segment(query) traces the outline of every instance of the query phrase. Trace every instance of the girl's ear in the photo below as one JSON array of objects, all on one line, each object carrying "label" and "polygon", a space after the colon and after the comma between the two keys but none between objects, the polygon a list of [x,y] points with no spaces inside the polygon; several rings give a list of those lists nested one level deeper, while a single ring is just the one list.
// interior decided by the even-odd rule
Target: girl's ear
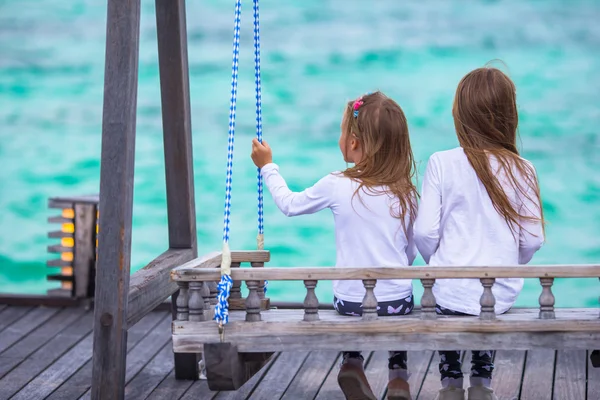
[{"label": "girl's ear", "polygon": [[350,143],[350,147],[353,151],[359,148],[359,142],[357,138],[353,133],[352,136]]}]

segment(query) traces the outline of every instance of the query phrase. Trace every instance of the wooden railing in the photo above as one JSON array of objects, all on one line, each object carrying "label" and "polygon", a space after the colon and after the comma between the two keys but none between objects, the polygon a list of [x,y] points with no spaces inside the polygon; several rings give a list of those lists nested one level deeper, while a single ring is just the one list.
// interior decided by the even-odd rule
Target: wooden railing
[{"label": "wooden railing", "polygon": [[[537,266],[482,266],[460,267],[383,267],[361,268],[317,267],[287,268],[233,268],[231,274],[236,292],[232,291],[232,298],[240,298],[239,286],[242,280],[246,282],[249,292],[245,305],[246,311],[246,321],[261,321],[260,304],[262,289],[261,283],[265,280],[274,281],[303,281],[307,292],[304,302],[304,321],[319,321],[318,306],[319,302],[315,293],[315,288],[319,280],[362,280],[366,292],[363,302],[363,320],[371,320],[377,317],[377,300],[373,290],[379,279],[420,279],[424,289],[421,303],[421,319],[437,319],[435,310],[436,300],[432,290],[436,279],[445,279],[468,278],[479,279],[483,287],[483,293],[480,299],[481,312],[479,318],[483,320],[492,320],[496,318],[494,307],[496,302],[492,289],[497,278],[538,278],[542,288],[539,298],[539,319],[555,319],[555,298],[552,292],[552,286],[555,278],[600,278],[600,265],[541,265]],[[216,268],[220,262],[221,253],[214,253],[201,259],[194,260],[173,270],[170,277],[178,284],[181,294],[190,293],[189,296],[181,295],[178,300],[178,320],[200,321],[210,319],[211,309],[203,306],[202,298],[208,298],[207,305],[216,304],[216,293],[209,293],[209,283],[220,280],[220,270]],[[233,261],[239,266],[239,262],[262,262],[266,257],[266,252],[233,252]]]}]

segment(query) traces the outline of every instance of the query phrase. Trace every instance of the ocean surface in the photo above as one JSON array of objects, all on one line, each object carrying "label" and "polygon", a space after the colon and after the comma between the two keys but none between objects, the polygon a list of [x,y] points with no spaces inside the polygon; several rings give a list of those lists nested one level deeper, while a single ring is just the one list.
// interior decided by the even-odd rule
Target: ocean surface
[{"label": "ocean surface", "polygon": [[[457,146],[451,115],[452,97],[461,76],[493,59],[502,59],[518,88],[522,154],[533,162],[538,170],[548,225],[546,246],[533,259],[533,264],[599,263],[600,251],[600,2],[593,0],[381,0],[372,2],[340,0],[261,0],[261,30],[264,137],[274,149],[274,158],[292,189],[304,189],[329,172],[346,167],[337,148],[340,118],[345,102],[365,92],[380,89],[400,103],[408,118],[414,152],[422,174],[430,153]],[[0,292],[40,294],[57,284],[46,282],[46,246],[57,242],[47,238],[48,217],[57,213],[47,209],[47,197],[98,193],[99,181],[102,106],[106,26],[106,0],[0,0]],[[234,0],[189,0],[187,13],[199,253],[221,248]],[[167,248],[165,187],[154,1],[142,0],[133,230],[132,271],[140,268]],[[237,249],[255,249],[256,225],[256,177],[249,155],[251,138],[255,135],[252,30],[252,2],[243,1],[237,129],[234,165],[231,246]],[[265,240],[275,266],[327,266],[335,263],[333,220],[328,212],[290,219],[278,212],[267,192],[265,196]],[[599,279],[557,281],[554,288],[558,306],[574,307],[598,305]],[[302,283],[270,283],[268,296],[277,300],[302,300],[305,293]],[[541,289],[537,281],[528,281],[519,299],[519,305],[535,305]],[[316,292],[322,302],[331,299],[331,283],[320,282]],[[417,282],[414,292],[423,293]]]}]

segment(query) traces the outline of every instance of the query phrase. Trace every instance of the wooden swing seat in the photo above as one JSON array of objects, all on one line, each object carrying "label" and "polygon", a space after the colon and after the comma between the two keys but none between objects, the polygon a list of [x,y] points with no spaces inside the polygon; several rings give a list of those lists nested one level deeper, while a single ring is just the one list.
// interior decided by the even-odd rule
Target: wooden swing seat
[{"label": "wooden swing seat", "polygon": [[[472,350],[488,349],[501,350],[562,349],[585,350],[597,348],[600,341],[600,317],[598,308],[555,309],[551,287],[555,278],[600,278],[600,265],[506,267],[398,267],[352,268],[319,267],[313,268],[261,268],[269,258],[268,252],[232,252],[233,265],[248,262],[255,268],[233,268],[231,275],[238,288],[243,280],[250,290],[243,310],[231,310],[229,322],[225,327],[222,344],[217,325],[212,319],[212,308],[205,308],[211,301],[211,285],[220,279],[220,253],[212,253],[174,269],[170,275],[179,285],[181,293],[189,293],[188,302],[177,303],[178,318],[172,324],[173,350],[178,353],[204,353],[209,383],[216,390],[236,390],[264,365],[274,352],[327,350],[344,351],[417,350],[444,350],[451,349]],[[435,312],[435,299],[432,290],[435,279],[468,278],[480,279],[483,286],[480,316],[438,316]],[[420,279],[424,288],[421,305],[409,315],[377,317],[377,300],[373,291],[378,279]],[[334,279],[362,280],[366,289],[362,317],[341,316],[332,310],[320,310],[314,290],[318,281]],[[538,278],[542,287],[538,308],[514,308],[501,316],[494,313],[495,300],[491,289],[496,278],[510,277]],[[302,280],[307,290],[303,310],[264,308],[262,287],[264,280]],[[255,354],[254,363],[249,367],[249,354]]]}]

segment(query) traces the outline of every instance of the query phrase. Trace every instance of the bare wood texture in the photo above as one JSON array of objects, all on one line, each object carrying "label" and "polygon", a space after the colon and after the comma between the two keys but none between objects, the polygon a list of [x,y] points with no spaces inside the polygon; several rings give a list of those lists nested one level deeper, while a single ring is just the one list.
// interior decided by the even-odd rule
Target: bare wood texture
[{"label": "bare wood texture", "polygon": [[59,311],[59,309],[35,308],[34,310],[28,313],[23,317],[12,324],[9,328],[4,330],[0,336],[0,353],[7,349],[21,339],[23,336],[28,334],[49,319]]},{"label": "bare wood texture", "polygon": [[[85,364],[58,387],[46,400],[76,399],[83,395],[84,398],[90,398],[90,394],[89,390],[92,377],[92,360],[90,359]],[[163,312],[154,312],[147,315],[135,325],[128,330],[127,344],[128,354],[128,369],[131,368],[129,355],[131,351],[136,349],[138,344],[157,328],[158,324],[166,318],[167,313]],[[146,341],[145,345],[149,344]]]},{"label": "bare wood texture", "polygon": [[[180,399],[186,392],[193,385],[194,381],[188,380],[180,380],[176,379],[174,370],[171,370],[170,374],[154,389],[148,397],[147,400],[165,400]],[[205,397],[197,397],[194,399],[205,399]],[[170,345],[167,345],[168,348]]]},{"label": "bare wood texture", "polygon": [[254,322],[261,321],[261,316],[260,311],[261,300],[258,295],[257,292],[259,284],[259,281],[252,280],[246,282],[249,292],[248,296],[246,300],[246,321],[250,322]]},{"label": "bare wood texture", "polygon": [[69,329],[71,324],[81,318],[84,313],[83,309],[63,309],[46,321],[33,331],[25,336],[20,330],[19,341],[0,354],[0,379],[23,362],[33,353],[43,346],[55,336],[65,329]]},{"label": "bare wood texture", "polygon": [[280,354],[273,363],[271,368],[271,372],[264,377],[256,387],[252,394],[252,400],[268,400],[281,398],[309,354],[305,352],[286,352]]},{"label": "bare wood texture", "polygon": [[559,350],[556,356],[556,363],[553,399],[558,400],[576,400],[585,399],[586,393],[586,378],[587,352],[584,350],[571,351]]},{"label": "bare wood texture", "polygon": [[[316,267],[276,267],[254,268],[238,268],[231,271],[232,280],[268,280],[272,281],[283,280],[320,280],[413,279],[492,278],[587,278],[600,276],[600,265],[538,265],[525,268],[518,266],[509,266],[503,267],[493,266],[447,267],[373,267],[366,268]],[[191,262],[189,266],[182,266],[174,270],[172,276],[173,280],[187,280],[218,281],[220,277],[220,271],[207,269],[196,270]],[[259,252],[253,255],[258,256]]]},{"label": "bare wood texture", "polygon": [[540,281],[542,288],[542,292],[539,298],[540,310],[540,314],[539,312],[540,319],[551,319],[555,318],[554,307],[555,302],[555,298],[552,292],[552,285],[555,278],[541,278]]},{"label": "bare wood texture", "polygon": [[168,375],[172,368],[169,361],[173,359],[173,353],[171,344],[167,342],[160,350],[139,372],[126,386],[125,391],[125,397],[132,399],[146,399],[158,385]]},{"label": "bare wood texture", "polygon": [[422,296],[421,303],[421,307],[422,311],[421,316],[422,319],[436,319],[437,317],[435,309],[436,304],[436,300],[432,290],[435,280],[433,279],[421,279],[422,284],[424,288],[424,292]]},{"label": "bare wood texture", "polygon": [[284,400],[293,400],[305,398],[313,399],[320,388],[321,383],[334,366],[335,361],[339,358],[339,353],[334,351],[319,351],[310,353],[300,368],[281,399]]},{"label": "bare wood texture", "polygon": [[74,291],[75,297],[82,298],[93,296],[90,285],[95,275],[94,269],[95,269],[96,248],[94,239],[96,224],[96,204],[74,204],[75,218],[74,222],[75,228],[74,234],[75,244],[73,264],[74,282]]},{"label": "bare wood texture", "polygon": [[368,380],[372,390],[377,399],[382,399],[387,389],[387,385],[389,380],[388,371],[388,361],[389,355],[387,351],[377,351],[372,353],[365,367],[365,374]]},{"label": "bare wood texture", "polygon": [[169,274],[174,267],[183,263],[193,258],[194,254],[193,249],[169,249],[163,253],[143,268],[134,273],[131,277],[128,294],[127,319],[127,326],[132,326],[144,316],[160,304],[177,290],[177,284],[169,279]]},{"label": "bare wood texture", "polygon": [[362,303],[363,307],[362,319],[365,321],[373,320],[377,319],[377,308],[378,304],[377,299],[374,293],[374,289],[376,285],[376,280],[368,279],[362,281],[365,288],[365,295]]},{"label": "bare wood texture", "polygon": [[214,400],[227,400],[250,399],[253,391],[257,384],[264,378],[266,374],[272,371],[273,362],[281,355],[278,353],[267,362],[264,367],[260,370],[237,391],[223,391],[218,393],[214,398]]},{"label": "bare wood texture", "polygon": [[589,400],[596,399],[600,399],[600,368],[593,366],[591,361],[589,357],[591,352],[592,351],[588,351],[587,358],[587,374],[588,372],[587,381],[587,399]]},{"label": "bare wood texture", "polygon": [[[332,367],[324,377],[321,385],[315,398],[315,400],[344,400],[345,397],[340,389],[338,384],[337,377],[342,359],[341,355],[339,353]],[[368,361],[370,354],[363,354],[364,358]]]},{"label": "bare wood texture", "polygon": [[[205,269],[213,269],[216,274],[210,279],[205,280],[216,282],[220,280],[220,271],[215,268],[220,266],[223,254],[219,251],[209,253],[205,254],[182,265],[174,269],[171,275],[174,280],[201,280],[194,277]],[[270,252],[265,250],[255,250],[253,251],[231,251],[231,263],[270,262]],[[246,270],[242,268],[236,268],[231,271],[233,277],[233,271]],[[184,279],[180,279],[181,276],[188,276]],[[258,268],[254,270],[263,270]]]},{"label": "bare wood texture", "polygon": [[556,351],[548,349],[527,350],[525,365],[525,371],[522,382],[521,396],[520,400],[528,400],[551,399],[553,386],[550,383],[554,375],[555,355]]},{"label": "bare wood texture", "polygon": [[493,373],[492,386],[499,399],[519,399],[520,389],[525,360],[525,351],[499,351],[495,353],[494,364],[495,368]]},{"label": "bare wood texture", "polygon": [[495,281],[495,278],[481,278],[480,281],[484,288],[480,300],[481,311],[480,312],[480,319],[485,320],[492,320],[496,318],[495,311],[495,305],[496,301],[494,295],[492,291],[492,287]]},{"label": "bare wood texture", "polygon": [[194,187],[190,100],[187,43],[185,0],[155,0],[156,10],[157,32],[163,130],[168,220],[169,238],[169,248],[174,249],[184,248],[193,250],[193,258],[197,256],[196,220]]},{"label": "bare wood texture", "polygon": [[93,400],[123,399],[125,370],[127,327],[127,310],[130,275],[130,264],[136,119],[138,76],[140,14],[140,0],[108,0],[103,114],[99,209],[103,211],[99,215],[99,242],[95,297],[92,396]]},{"label": "bare wood texture", "polygon": [[422,385],[433,358],[438,354],[430,351],[408,351],[408,367],[410,375],[408,382],[410,385],[411,391],[415,399],[420,391]]},{"label": "bare wood texture", "polygon": [[8,307],[2,314],[0,320],[0,332],[10,325],[14,322],[26,315],[27,313],[32,312],[35,308],[27,307]]},{"label": "bare wood texture", "polygon": [[317,297],[315,293],[315,288],[317,284],[317,281],[311,280],[305,280],[304,282],[307,292],[304,302],[305,313],[304,314],[304,321],[312,321],[319,320],[318,309],[319,302]]},{"label": "bare wood texture", "polygon": [[[264,313],[262,322],[246,323],[240,320],[241,312],[232,312],[227,327],[228,341],[238,344],[239,352],[256,352],[302,350],[308,347],[312,350],[345,350],[349,345],[364,350],[432,350],[454,348],[473,350],[488,348],[503,350],[522,350],[538,348],[554,348],[585,349],[593,347],[600,336],[600,324],[593,310],[575,312],[582,319],[560,318],[572,314],[573,310],[557,311],[557,320],[538,320],[537,310],[520,313],[514,312],[505,314],[492,321],[483,321],[476,317],[440,318],[433,320],[421,320],[418,312],[403,317],[389,317],[384,320],[367,321],[356,319],[349,319],[330,311],[320,313],[321,321],[303,321],[303,313],[299,310],[271,310]],[[198,352],[204,343],[215,343],[219,341],[218,333],[213,324],[201,324],[182,321],[176,321],[173,328],[174,349],[179,352]],[[404,348],[396,348],[395,343],[399,343]]]}]

